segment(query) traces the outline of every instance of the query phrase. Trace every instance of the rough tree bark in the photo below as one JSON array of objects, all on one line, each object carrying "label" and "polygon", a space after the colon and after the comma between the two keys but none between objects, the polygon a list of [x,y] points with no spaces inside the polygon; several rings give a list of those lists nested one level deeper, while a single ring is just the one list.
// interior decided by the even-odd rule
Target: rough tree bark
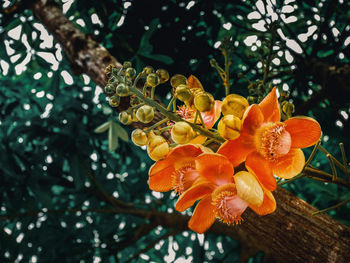
[{"label": "rough tree bark", "polygon": [[[280,262],[350,262],[350,229],[325,214],[311,216],[311,212],[318,211],[313,207],[284,189],[280,188],[274,192],[278,207],[276,212],[268,216],[260,217],[248,210],[244,215],[245,221],[241,225],[229,227],[216,221],[209,231],[211,233],[226,235],[238,240],[254,251],[262,250],[273,260]],[[32,9],[34,14],[62,46],[72,66],[72,70],[77,74],[83,73],[88,74],[95,83],[103,87],[106,83],[104,68],[109,64],[114,64],[120,68],[120,63],[103,47],[95,41],[82,33],[63,15],[60,7],[50,1],[41,0],[34,3]],[[125,213],[149,219],[153,224],[180,230],[188,230],[187,223],[189,217],[178,213],[171,214],[163,212],[142,210],[125,204],[119,200],[106,200],[114,205],[117,213]]]}]

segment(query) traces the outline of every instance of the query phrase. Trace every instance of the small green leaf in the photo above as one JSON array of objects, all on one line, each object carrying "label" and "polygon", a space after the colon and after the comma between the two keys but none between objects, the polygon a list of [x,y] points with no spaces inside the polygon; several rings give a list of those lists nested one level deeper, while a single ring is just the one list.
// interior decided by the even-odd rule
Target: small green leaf
[{"label": "small green leaf", "polygon": [[123,127],[118,124],[114,122],[112,123],[113,127],[114,125],[113,130],[116,134],[116,136],[117,136],[123,140],[127,142],[128,141],[129,141],[128,133],[127,132]]},{"label": "small green leaf", "polygon": [[110,151],[114,151],[118,146],[118,135],[114,125],[110,125],[108,136],[109,148]]},{"label": "small green leaf", "polygon": [[107,130],[110,126],[111,125],[111,121],[107,121],[109,122],[106,122],[102,124],[96,128],[95,128],[94,132],[97,133],[102,133],[106,131],[107,131]]}]

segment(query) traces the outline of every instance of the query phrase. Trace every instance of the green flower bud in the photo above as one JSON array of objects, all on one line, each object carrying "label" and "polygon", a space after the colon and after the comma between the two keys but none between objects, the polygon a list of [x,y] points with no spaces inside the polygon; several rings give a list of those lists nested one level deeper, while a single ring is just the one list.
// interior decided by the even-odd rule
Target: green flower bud
[{"label": "green flower bud", "polygon": [[150,87],[155,87],[160,84],[160,79],[157,74],[153,73],[152,73],[148,74],[148,75],[146,79],[146,84]]},{"label": "green flower bud", "polygon": [[142,101],[142,100],[135,95],[132,95],[130,98],[130,104],[131,106],[135,106],[143,102]]},{"label": "green flower bud", "polygon": [[112,73],[112,75],[118,75],[119,71],[117,68],[113,67],[111,71]]},{"label": "green flower bud", "polygon": [[105,87],[105,92],[109,95],[114,94],[116,91],[115,86],[111,84],[107,84]]},{"label": "green flower bud", "polygon": [[294,112],[295,108],[294,104],[287,101],[283,101],[281,105],[281,106],[283,113],[287,115],[287,117],[291,117],[292,113]]},{"label": "green flower bud", "polygon": [[148,75],[154,72],[154,68],[151,66],[146,66],[143,70],[142,72],[146,75]]},{"label": "green flower bud", "polygon": [[132,67],[132,63],[129,61],[124,61],[123,66],[124,69],[127,69]]},{"label": "green flower bud", "polygon": [[144,105],[137,110],[136,115],[136,116],[139,121],[144,123],[148,123],[152,121],[154,117],[154,111],[152,107],[147,105]]},{"label": "green flower bud", "polygon": [[156,72],[156,73],[158,76],[160,80],[161,85],[163,83],[164,83],[169,80],[169,74],[167,70],[163,69],[158,69]]},{"label": "green flower bud", "polygon": [[120,96],[116,95],[112,96],[109,98],[109,105],[113,107],[118,107],[120,103]]},{"label": "green flower bud", "polygon": [[127,68],[125,72],[125,76],[131,79],[134,79],[136,76],[136,70],[134,68],[130,67],[128,68]]},{"label": "green flower bud", "polygon": [[128,112],[126,111],[122,111],[124,112],[120,112],[119,116],[119,120],[122,124],[126,125],[130,125],[133,121],[132,119],[132,115]]},{"label": "green flower bud", "polygon": [[280,94],[280,98],[281,100],[285,100],[289,99],[290,93],[287,91],[281,91]]},{"label": "green flower bud", "polygon": [[128,96],[129,94],[129,87],[126,85],[122,83],[120,83],[116,88],[116,94],[122,97]]},{"label": "green flower bud", "polygon": [[171,86],[174,88],[178,87],[181,84],[185,84],[186,86],[187,82],[187,78],[183,75],[179,74],[177,74],[173,76],[172,77],[170,80]]},{"label": "green flower bud", "polygon": [[196,94],[194,98],[194,104],[196,108],[197,109],[201,112],[205,112],[210,111],[213,107],[215,103],[214,97],[209,93],[207,92],[201,92],[197,94]]},{"label": "green flower bud", "polygon": [[191,100],[193,96],[191,91],[188,86],[184,84],[181,84],[176,88],[175,93],[176,98],[180,100],[181,101],[186,102],[184,101],[189,101]]},{"label": "green flower bud", "polygon": [[131,136],[131,138],[134,144],[138,146],[144,146],[148,144],[148,139],[147,135],[143,130],[139,129],[135,129],[132,133]]}]

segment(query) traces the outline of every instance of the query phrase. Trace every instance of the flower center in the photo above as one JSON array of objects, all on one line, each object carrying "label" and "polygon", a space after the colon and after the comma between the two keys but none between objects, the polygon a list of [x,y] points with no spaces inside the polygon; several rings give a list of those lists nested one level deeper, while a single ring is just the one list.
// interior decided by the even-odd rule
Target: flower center
[{"label": "flower center", "polygon": [[177,111],[176,109],[176,113],[182,117],[182,118],[186,120],[192,119],[196,116],[195,115],[196,110],[190,107],[186,106],[180,106],[179,106]]},{"label": "flower center", "polygon": [[172,183],[172,188],[177,195],[181,195],[183,192],[189,188],[198,176],[198,174],[195,168],[195,166],[194,161],[190,163],[184,164],[183,166],[177,169],[173,173],[171,177]]},{"label": "flower center", "polygon": [[213,204],[215,207],[215,213],[218,218],[225,223],[229,225],[232,224],[239,224],[242,220],[241,216],[242,214],[248,206],[247,202],[238,197],[237,193],[235,193],[231,191],[222,191],[222,192],[215,196],[213,200]]},{"label": "flower center", "polygon": [[255,138],[255,142],[257,147],[257,151],[263,156],[270,161],[274,161],[278,158],[288,153],[291,147],[291,137],[289,133],[285,128],[285,124],[280,122],[275,123],[267,123],[260,127],[257,132]]}]

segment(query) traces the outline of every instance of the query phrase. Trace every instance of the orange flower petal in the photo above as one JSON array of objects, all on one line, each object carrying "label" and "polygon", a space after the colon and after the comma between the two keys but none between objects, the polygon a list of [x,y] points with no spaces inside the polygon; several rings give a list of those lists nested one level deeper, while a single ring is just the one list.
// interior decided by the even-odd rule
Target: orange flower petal
[{"label": "orange flower petal", "polygon": [[219,118],[221,114],[221,101],[217,100],[216,99],[215,104],[211,111],[205,112],[201,112],[202,117],[206,128],[212,128],[216,122]]},{"label": "orange flower petal", "polygon": [[248,170],[248,171],[253,173],[257,176],[259,180],[267,189],[271,191],[275,190],[277,186],[275,177],[273,175],[273,171],[269,161],[268,162],[265,158],[255,151],[254,151],[247,156],[245,165]]},{"label": "orange flower petal", "polygon": [[214,153],[210,154],[211,153],[206,153],[197,157],[195,162],[196,164],[196,169],[200,175],[215,184],[220,185],[227,183],[233,182],[233,175],[234,171],[233,167],[231,163],[225,156],[218,154]]},{"label": "orange flower petal", "polygon": [[229,159],[233,166],[235,167],[241,163],[246,160],[247,155],[255,149],[254,141],[252,136],[248,136],[244,134],[241,134],[237,139],[233,140],[227,141],[223,144],[221,146],[218,150],[217,153],[225,156]]},{"label": "orange flower petal", "polygon": [[189,143],[194,144],[203,144],[207,139],[208,138],[202,135],[198,135],[198,136],[191,140]]},{"label": "orange flower petal", "polygon": [[257,129],[261,126],[264,120],[264,116],[259,106],[255,104],[254,104],[250,106],[249,106],[245,112],[242,119],[242,132],[240,133],[247,133],[251,135],[253,135]]},{"label": "orange flower petal", "polygon": [[194,89],[198,88],[202,90],[203,90],[203,87],[201,83],[198,79],[198,78],[193,75],[190,75],[187,80],[187,84],[190,89]]},{"label": "orange flower petal", "polygon": [[309,117],[301,116],[297,116],[299,117],[294,117],[289,119],[284,122],[286,125],[286,130],[290,133],[292,141],[291,147],[296,148],[303,148],[311,146],[317,143],[321,136],[321,127],[317,121]]},{"label": "orange flower petal", "polygon": [[299,174],[303,169],[305,163],[305,159],[303,151],[300,149],[291,149],[289,153],[286,155],[277,159],[277,160],[273,167],[273,171],[276,176],[286,179],[289,179]]},{"label": "orange flower petal", "polygon": [[203,147],[197,145],[187,144],[188,145],[179,146],[173,149],[164,160],[157,161],[149,170],[149,188],[154,191],[158,191],[162,192],[172,190],[172,184],[171,175],[175,172],[175,168],[180,167],[183,163],[188,162],[192,160],[194,163],[194,157],[200,155],[203,151]]},{"label": "orange flower petal", "polygon": [[270,93],[259,103],[259,105],[264,116],[264,122],[279,122],[281,118],[280,109],[279,105],[276,91],[276,87],[274,87]]},{"label": "orange flower petal", "polygon": [[250,204],[249,207],[256,213],[261,216],[269,214],[275,211],[276,209],[276,202],[274,197],[272,193],[268,190],[264,189],[264,187],[263,186],[264,194],[264,199],[262,205],[258,207]]},{"label": "orange flower petal", "polygon": [[206,180],[205,181],[201,180],[201,181],[196,183],[181,195],[178,200],[176,204],[175,209],[180,212],[184,211],[188,208],[192,206],[195,202],[196,201],[209,194],[213,191],[214,187],[214,185],[210,182]]},{"label": "orange flower petal", "polygon": [[212,204],[212,200],[210,195],[201,200],[197,205],[195,209],[192,217],[189,221],[188,223],[188,227],[192,230],[200,234],[201,234],[208,230],[215,221],[215,218],[214,207]]}]

